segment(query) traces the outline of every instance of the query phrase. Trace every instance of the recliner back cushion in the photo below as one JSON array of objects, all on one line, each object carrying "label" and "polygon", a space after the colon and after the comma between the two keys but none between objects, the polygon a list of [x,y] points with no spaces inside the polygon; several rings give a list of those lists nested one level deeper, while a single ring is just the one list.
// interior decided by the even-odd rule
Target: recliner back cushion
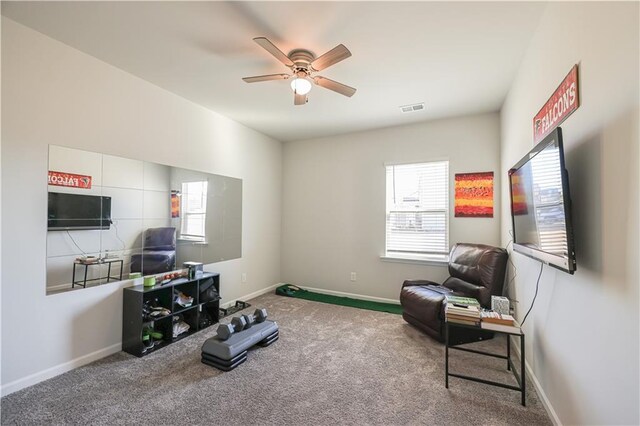
[{"label": "recliner back cushion", "polygon": [[176,227],[161,227],[159,228],[150,228],[145,231],[144,238],[144,251],[154,251],[175,250],[176,246]]},{"label": "recliner back cushion", "polygon": [[478,262],[484,252],[488,246],[464,244],[465,243],[458,243],[451,250],[449,262],[449,272],[451,276],[477,285],[481,284],[481,277]]},{"label": "recliner back cushion", "polygon": [[508,256],[506,250],[498,248],[493,248],[484,252],[479,262],[479,271],[482,282],[489,292],[490,295],[497,295],[501,294],[504,285],[504,281]]},{"label": "recliner back cushion", "polygon": [[475,296],[483,306],[488,307],[490,303],[491,295],[498,295],[502,293],[507,260],[508,256],[506,250],[486,245],[458,243],[451,249],[449,264],[449,272],[451,276],[443,285],[455,291],[466,292]]}]

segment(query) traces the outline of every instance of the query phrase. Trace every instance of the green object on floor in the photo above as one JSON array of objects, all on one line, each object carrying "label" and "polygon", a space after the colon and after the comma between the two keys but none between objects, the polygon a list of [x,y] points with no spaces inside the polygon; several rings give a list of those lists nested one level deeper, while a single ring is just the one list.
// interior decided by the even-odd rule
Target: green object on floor
[{"label": "green object on floor", "polygon": [[396,314],[402,314],[402,306],[394,304],[363,300],[324,294],[311,292],[290,284],[286,284],[276,288],[276,294],[279,295],[326,303],[337,305],[346,306],[362,309],[385,312]]}]

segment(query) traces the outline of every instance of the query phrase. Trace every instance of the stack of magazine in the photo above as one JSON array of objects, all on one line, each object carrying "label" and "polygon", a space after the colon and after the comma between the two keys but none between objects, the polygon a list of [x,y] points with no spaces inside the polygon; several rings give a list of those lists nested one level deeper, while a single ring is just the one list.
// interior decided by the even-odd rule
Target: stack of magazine
[{"label": "stack of magazine", "polygon": [[445,311],[446,321],[473,326],[479,326],[481,321],[481,308],[477,299],[473,298],[448,295],[450,296],[446,296],[446,304]]},{"label": "stack of magazine", "polygon": [[486,323],[490,323],[511,326],[515,326],[515,320],[513,316],[505,314],[501,314],[494,311],[485,310],[481,312],[481,318],[482,322]]},{"label": "stack of magazine", "polygon": [[486,311],[481,311],[481,327],[485,329],[495,331],[514,334],[521,334],[520,326],[514,318],[513,316],[506,314],[502,314],[492,311],[484,310]]}]

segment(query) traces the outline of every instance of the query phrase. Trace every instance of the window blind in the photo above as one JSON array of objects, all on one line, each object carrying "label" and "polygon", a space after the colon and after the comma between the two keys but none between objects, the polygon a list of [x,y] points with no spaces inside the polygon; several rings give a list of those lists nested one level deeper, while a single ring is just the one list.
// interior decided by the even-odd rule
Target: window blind
[{"label": "window blind", "polygon": [[206,235],[205,227],[206,219],[207,189],[208,185],[207,180],[198,182],[186,182],[182,183],[182,218],[180,235],[186,237],[204,239]]},{"label": "window blind", "polygon": [[386,206],[386,249],[387,255],[399,254],[405,257],[431,255],[447,255],[449,250],[448,235],[449,199],[448,180],[448,161],[438,161],[425,163],[394,165],[386,166],[387,197]]}]

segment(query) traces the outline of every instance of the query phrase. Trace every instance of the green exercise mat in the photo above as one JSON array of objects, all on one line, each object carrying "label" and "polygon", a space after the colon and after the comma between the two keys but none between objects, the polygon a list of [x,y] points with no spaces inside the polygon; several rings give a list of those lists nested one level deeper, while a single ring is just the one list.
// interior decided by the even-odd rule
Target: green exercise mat
[{"label": "green exercise mat", "polygon": [[285,284],[276,288],[276,294],[279,295],[332,304],[357,308],[391,313],[396,314],[402,314],[402,306],[394,304],[363,300],[324,294],[312,292],[290,284]]}]

